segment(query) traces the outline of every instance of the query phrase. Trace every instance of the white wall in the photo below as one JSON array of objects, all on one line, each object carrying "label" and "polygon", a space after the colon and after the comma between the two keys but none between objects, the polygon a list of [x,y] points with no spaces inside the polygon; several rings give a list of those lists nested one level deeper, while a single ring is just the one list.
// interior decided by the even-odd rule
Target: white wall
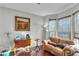
[{"label": "white wall", "polygon": [[[9,9],[8,8],[0,7],[0,36],[1,34],[0,41],[0,48],[7,48],[9,45],[7,37],[6,38],[5,33],[9,32],[13,34],[10,35],[17,33],[25,33],[23,34],[29,33],[33,41],[33,45],[35,45],[34,39],[35,40],[37,38],[42,39],[42,30],[41,25],[43,25],[43,18],[42,17],[31,14],[18,11]],[[26,17],[30,18],[31,26],[30,27],[30,31],[15,31],[15,16],[19,16]],[[10,39],[13,40],[14,40],[14,36],[13,38]]]}]

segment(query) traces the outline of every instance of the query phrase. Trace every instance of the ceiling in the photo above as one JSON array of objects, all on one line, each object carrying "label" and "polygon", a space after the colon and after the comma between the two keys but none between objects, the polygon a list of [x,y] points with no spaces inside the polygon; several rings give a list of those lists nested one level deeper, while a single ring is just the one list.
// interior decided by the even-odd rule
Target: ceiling
[{"label": "ceiling", "polygon": [[9,8],[21,11],[31,13],[36,15],[43,16],[54,14],[56,14],[62,12],[71,8],[75,6],[77,4],[75,3],[3,3],[1,4],[0,5],[0,6]]}]

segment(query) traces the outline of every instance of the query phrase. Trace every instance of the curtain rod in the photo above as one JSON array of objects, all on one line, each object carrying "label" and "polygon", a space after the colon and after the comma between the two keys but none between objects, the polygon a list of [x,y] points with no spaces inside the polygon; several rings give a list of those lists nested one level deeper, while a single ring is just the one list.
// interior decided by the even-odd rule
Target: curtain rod
[{"label": "curtain rod", "polygon": [[67,15],[69,16],[63,16],[65,17],[58,18],[58,20],[63,19],[69,17],[71,17],[71,15]]},{"label": "curtain rod", "polygon": [[49,19],[49,21],[55,20],[57,19]]},{"label": "curtain rod", "polygon": [[[79,12],[79,10],[77,10],[77,11],[70,15],[59,18],[58,19],[58,20],[63,19],[69,17],[70,17],[78,12]],[[49,21],[53,20],[57,20],[55,19],[49,19]]]},{"label": "curtain rod", "polygon": [[71,15],[77,14],[75,13],[79,12],[79,9],[78,11],[75,12]]},{"label": "curtain rod", "polygon": [[79,10],[77,10],[77,11],[70,15],[59,18],[58,17],[59,20],[65,18],[70,17],[78,12],[79,12]]}]

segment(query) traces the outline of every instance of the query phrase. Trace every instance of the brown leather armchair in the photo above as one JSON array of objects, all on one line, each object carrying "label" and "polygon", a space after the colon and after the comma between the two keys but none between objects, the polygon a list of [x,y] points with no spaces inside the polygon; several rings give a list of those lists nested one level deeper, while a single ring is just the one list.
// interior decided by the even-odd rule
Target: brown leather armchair
[{"label": "brown leather armchair", "polygon": [[[68,56],[73,54],[74,53],[73,48],[72,50],[70,45],[74,45],[74,42],[71,40],[64,40],[59,38],[53,37],[55,38],[49,38],[48,40],[44,40],[43,43],[43,50],[47,51],[53,54],[53,55],[60,56]],[[64,48],[62,49],[58,47],[56,47],[52,45],[48,44],[49,39],[50,40],[53,42],[58,43],[68,44],[66,45],[70,47],[67,48]]]}]

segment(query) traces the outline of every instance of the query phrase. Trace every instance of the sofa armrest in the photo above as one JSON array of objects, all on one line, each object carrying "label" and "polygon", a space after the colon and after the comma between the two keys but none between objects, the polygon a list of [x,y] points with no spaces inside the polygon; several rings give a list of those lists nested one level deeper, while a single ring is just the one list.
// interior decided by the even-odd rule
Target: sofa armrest
[{"label": "sofa armrest", "polygon": [[63,55],[65,56],[69,56],[73,55],[75,51],[74,52],[74,48],[70,46],[65,46],[67,47],[63,48]]},{"label": "sofa armrest", "polygon": [[45,39],[42,43],[43,45],[47,45],[48,43],[47,39],[46,41]]}]

